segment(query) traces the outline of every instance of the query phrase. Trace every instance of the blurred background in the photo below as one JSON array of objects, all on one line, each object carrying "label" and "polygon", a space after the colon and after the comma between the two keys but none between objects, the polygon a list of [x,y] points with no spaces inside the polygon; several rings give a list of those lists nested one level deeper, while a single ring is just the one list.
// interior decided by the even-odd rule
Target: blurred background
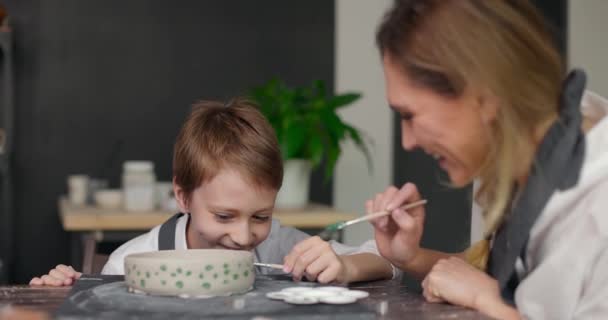
[{"label": "blurred background", "polygon": [[[210,0],[204,1],[120,0],[0,0],[6,11],[2,40],[0,92],[2,135],[8,144],[0,151],[2,162],[0,198],[0,283],[23,283],[60,263],[68,263],[77,238],[63,229],[58,210],[59,197],[67,193],[67,176],[78,173],[105,180],[109,188],[120,188],[123,161],[143,159],[153,161],[157,181],[170,181],[172,148],[175,136],[192,103],[200,99],[225,99],[246,93],[253,87],[276,77],[293,86],[308,85],[314,80],[323,80],[331,92],[356,91],[363,97],[339,112],[342,118],[366,133],[374,170],[367,172],[365,158],[350,141],[345,143],[332,178],[324,183],[323,166],[312,172],[309,201],[360,214],[364,211],[364,201],[392,184],[401,185],[407,181],[416,182],[429,202],[427,212],[427,225],[423,241],[426,246],[447,251],[461,250],[481,233],[481,219],[471,214],[471,190],[451,190],[442,183],[442,175],[433,160],[418,152],[407,154],[401,150],[397,117],[386,107],[381,67],[374,41],[374,33],[383,13],[391,4],[390,0],[335,0],[279,1]],[[603,0],[535,0],[552,25],[556,42],[568,64],[585,68],[590,78],[590,88],[604,96],[608,95],[608,38],[602,28],[608,9],[608,2]],[[344,242],[358,244],[373,236],[369,226],[356,226],[346,232]]]}]

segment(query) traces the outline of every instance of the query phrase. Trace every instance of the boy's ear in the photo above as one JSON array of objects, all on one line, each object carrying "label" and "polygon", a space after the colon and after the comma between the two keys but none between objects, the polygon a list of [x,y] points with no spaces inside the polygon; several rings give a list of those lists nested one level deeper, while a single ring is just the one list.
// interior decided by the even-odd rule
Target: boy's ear
[{"label": "boy's ear", "polygon": [[188,198],[183,188],[176,183],[175,176],[173,179],[173,189],[175,198],[178,206],[180,210],[180,212],[184,213],[188,213],[190,212],[188,202]]}]

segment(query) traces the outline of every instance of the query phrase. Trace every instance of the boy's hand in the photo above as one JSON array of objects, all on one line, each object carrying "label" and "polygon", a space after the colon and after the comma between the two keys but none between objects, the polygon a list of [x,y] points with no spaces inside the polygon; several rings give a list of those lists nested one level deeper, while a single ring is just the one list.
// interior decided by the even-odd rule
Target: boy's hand
[{"label": "boy's hand", "polygon": [[295,281],[300,281],[304,275],[310,281],[317,281],[324,284],[332,282],[345,283],[348,281],[347,268],[345,264],[339,256],[334,252],[329,243],[316,236],[315,236],[299,242],[284,259],[284,272],[292,274]]},{"label": "boy's hand", "polygon": [[59,264],[56,268],[51,270],[48,274],[40,277],[36,277],[31,280],[29,284],[32,285],[62,286],[68,286],[73,284],[75,280],[79,279],[81,277],[82,273],[76,271],[70,266],[63,265]]}]

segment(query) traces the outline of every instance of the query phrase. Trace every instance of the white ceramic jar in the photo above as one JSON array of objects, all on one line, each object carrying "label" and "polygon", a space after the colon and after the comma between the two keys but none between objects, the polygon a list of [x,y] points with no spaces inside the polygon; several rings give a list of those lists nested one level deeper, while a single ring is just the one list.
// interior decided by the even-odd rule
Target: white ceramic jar
[{"label": "white ceramic jar", "polygon": [[127,211],[149,211],[155,209],[155,185],[156,179],[154,171],[154,164],[150,161],[126,161],[123,166],[122,182],[124,195],[124,206]]}]

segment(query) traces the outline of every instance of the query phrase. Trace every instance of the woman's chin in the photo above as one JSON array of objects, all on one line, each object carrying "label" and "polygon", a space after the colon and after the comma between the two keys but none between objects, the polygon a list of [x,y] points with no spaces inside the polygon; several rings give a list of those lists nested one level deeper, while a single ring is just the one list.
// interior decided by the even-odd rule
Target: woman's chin
[{"label": "woman's chin", "polygon": [[468,175],[463,174],[463,172],[452,172],[448,171],[448,175],[450,179],[450,182],[452,186],[458,188],[462,188],[467,186],[472,182],[472,178]]}]

